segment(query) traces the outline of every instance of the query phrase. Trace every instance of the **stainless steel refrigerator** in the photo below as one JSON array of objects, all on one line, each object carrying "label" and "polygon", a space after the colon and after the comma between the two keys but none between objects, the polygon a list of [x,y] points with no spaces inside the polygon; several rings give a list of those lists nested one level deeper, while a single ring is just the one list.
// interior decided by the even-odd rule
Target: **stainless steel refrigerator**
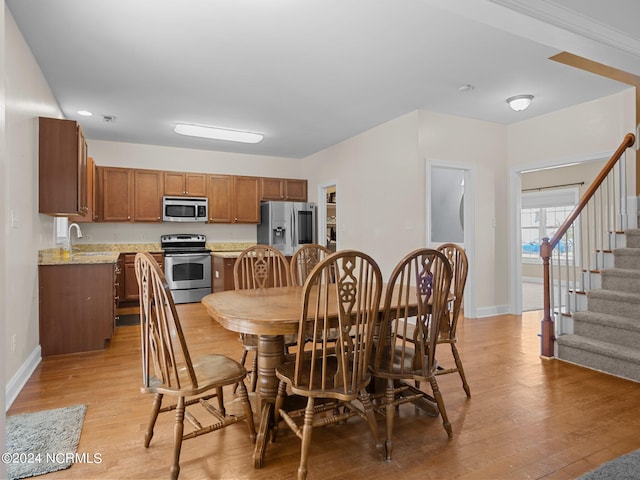
[{"label": "stainless steel refrigerator", "polygon": [[261,221],[257,229],[257,244],[266,244],[276,248],[286,255],[292,255],[302,244],[316,243],[316,209],[314,203],[302,202],[270,201],[261,203]]}]

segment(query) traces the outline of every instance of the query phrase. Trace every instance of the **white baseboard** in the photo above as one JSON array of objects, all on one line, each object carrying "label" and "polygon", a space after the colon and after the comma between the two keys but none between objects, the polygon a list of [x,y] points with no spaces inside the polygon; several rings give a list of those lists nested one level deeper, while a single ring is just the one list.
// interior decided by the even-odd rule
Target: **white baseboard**
[{"label": "white baseboard", "polygon": [[5,395],[5,406],[7,412],[8,410],[41,361],[41,348],[39,344],[37,346],[6,386]]},{"label": "white baseboard", "polygon": [[497,305],[499,306],[481,307],[476,308],[476,318],[481,318],[500,315],[506,314],[510,313],[508,305]]}]

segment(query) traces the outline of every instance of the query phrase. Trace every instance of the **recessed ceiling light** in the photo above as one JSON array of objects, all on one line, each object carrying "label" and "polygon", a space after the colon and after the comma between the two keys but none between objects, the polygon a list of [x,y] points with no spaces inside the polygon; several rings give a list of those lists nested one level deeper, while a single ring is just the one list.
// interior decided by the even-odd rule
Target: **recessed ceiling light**
[{"label": "recessed ceiling light", "polygon": [[262,134],[252,132],[228,129],[204,125],[185,124],[177,123],[174,130],[177,134],[213,139],[247,143],[259,143],[263,138]]},{"label": "recessed ceiling light", "polygon": [[92,112],[85,110],[81,110],[77,111],[77,114],[83,116],[91,116],[93,115]]}]

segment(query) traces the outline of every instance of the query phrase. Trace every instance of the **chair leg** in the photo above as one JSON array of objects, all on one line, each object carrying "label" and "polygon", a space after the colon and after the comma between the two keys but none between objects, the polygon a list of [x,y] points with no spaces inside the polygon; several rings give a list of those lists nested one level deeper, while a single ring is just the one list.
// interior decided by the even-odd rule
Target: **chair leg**
[{"label": "chair leg", "polygon": [[255,426],[252,408],[249,399],[246,387],[244,381],[240,381],[237,385],[239,388],[239,394],[246,419],[248,426],[252,443],[256,443],[256,435],[257,437]]},{"label": "chair leg", "polygon": [[[221,414],[224,416],[226,415],[226,410],[224,402],[224,398],[223,391],[222,387],[218,387],[216,390],[216,395],[218,403],[218,408]],[[234,387],[237,387],[237,383],[236,386]]]},{"label": "chair leg", "polygon": [[463,385],[463,388],[468,398],[471,398],[470,388],[466,380],[466,379],[463,367],[462,362],[457,349],[454,343],[451,343],[451,348],[454,359]]},{"label": "chair leg", "polygon": [[389,379],[385,395],[385,401],[386,405],[385,409],[386,423],[386,438],[385,443],[386,457],[386,461],[390,462],[392,458],[392,433],[394,424],[395,408],[394,401],[395,397],[394,380]]},{"label": "chair leg", "polygon": [[179,397],[176,408],[174,431],[174,448],[173,463],[170,470],[170,476],[171,480],[177,480],[180,471],[179,460],[183,438],[184,425],[185,401],[184,397]]},{"label": "chair leg", "polygon": [[286,394],[286,382],[280,381],[278,386],[278,390],[274,408],[274,413],[273,426],[271,438],[272,443],[276,441],[279,426],[280,418],[280,411],[283,407]]},{"label": "chair leg", "polygon": [[386,450],[381,443],[379,437],[378,429],[373,406],[370,395],[364,388],[360,394],[360,400],[363,406],[367,420],[369,426],[374,439],[374,444],[379,454],[383,454],[383,450]]},{"label": "chair leg", "polygon": [[304,422],[302,433],[301,454],[300,463],[298,471],[298,480],[305,480],[307,476],[307,464],[311,440],[313,426],[314,412],[314,397],[309,397],[305,411]]},{"label": "chair leg", "polygon": [[[248,351],[245,349],[244,348],[239,363],[244,367],[245,365]],[[233,393],[235,394],[239,385],[236,384],[233,389]]]},{"label": "chair leg", "polygon": [[162,394],[156,394],[153,401],[151,415],[145,434],[145,439],[144,444],[145,448],[148,448],[154,432],[154,427],[161,407],[163,396]]},{"label": "chair leg", "polygon": [[256,391],[258,375],[258,356],[257,351],[255,351],[253,357],[251,369],[250,380],[251,382],[250,387],[250,391],[254,392]]},{"label": "chair leg", "polygon": [[435,375],[431,375],[429,379],[433,394],[434,398],[436,401],[440,414],[442,418],[444,428],[449,438],[453,438],[451,425],[448,419],[445,406],[444,401],[437,382]]}]

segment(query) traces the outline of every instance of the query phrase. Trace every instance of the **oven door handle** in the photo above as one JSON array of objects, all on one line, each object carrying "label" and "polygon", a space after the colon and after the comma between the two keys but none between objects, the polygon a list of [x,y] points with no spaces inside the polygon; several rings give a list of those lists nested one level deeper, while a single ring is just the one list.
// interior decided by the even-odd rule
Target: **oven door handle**
[{"label": "oven door handle", "polygon": [[165,252],[164,257],[191,257],[195,259],[196,258],[201,258],[206,259],[204,258],[210,257],[210,253],[166,253]]}]

